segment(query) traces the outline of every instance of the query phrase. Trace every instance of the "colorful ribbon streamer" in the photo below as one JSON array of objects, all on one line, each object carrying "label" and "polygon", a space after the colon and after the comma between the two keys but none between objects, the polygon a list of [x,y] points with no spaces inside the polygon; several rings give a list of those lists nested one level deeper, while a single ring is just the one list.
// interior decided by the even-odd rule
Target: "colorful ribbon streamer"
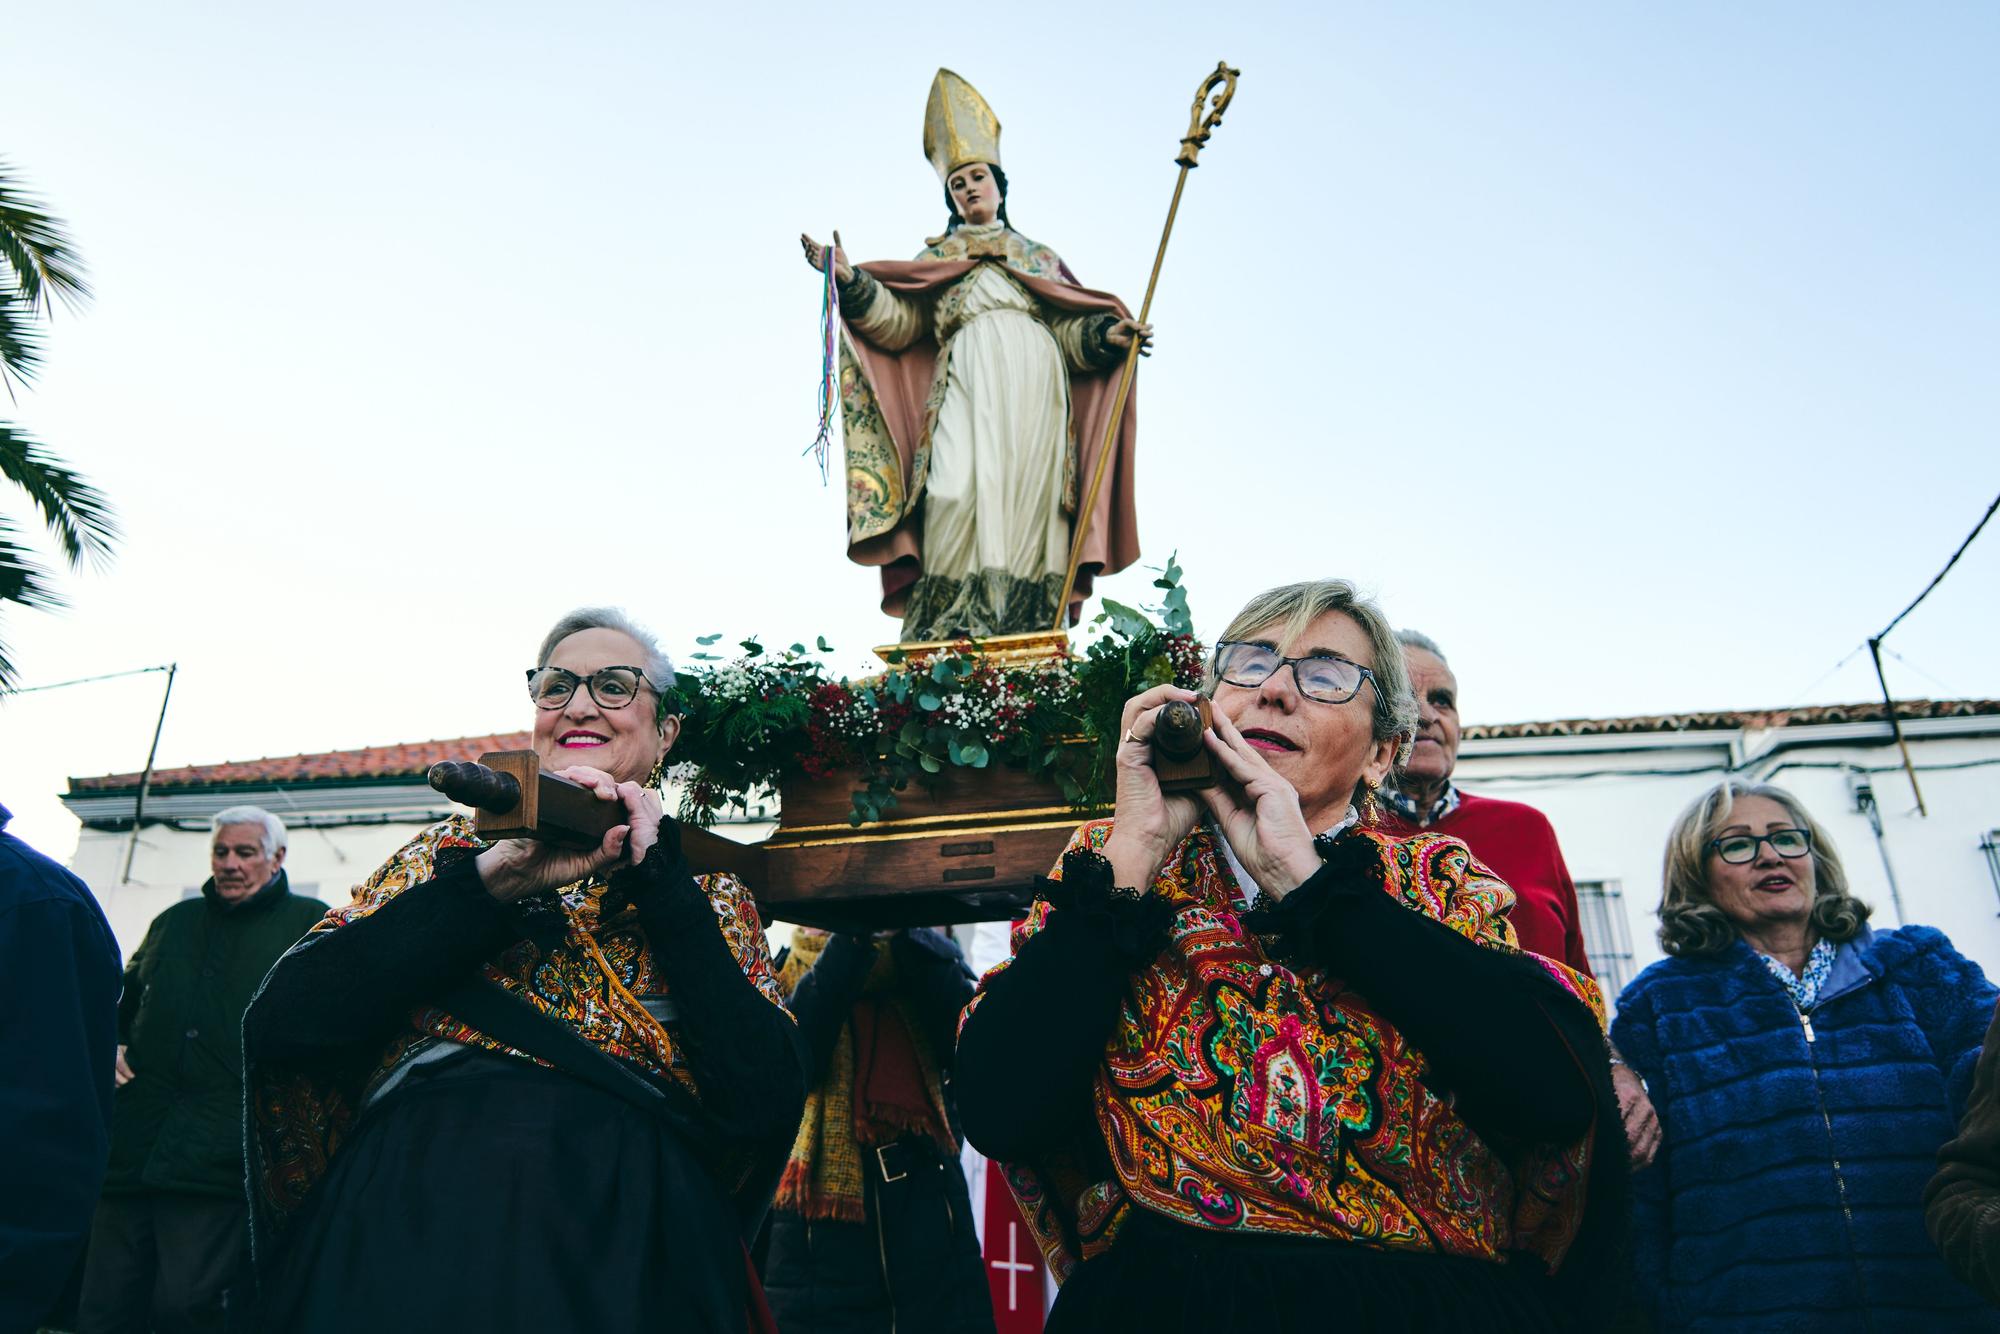
[{"label": "colorful ribbon streamer", "polygon": [[805,452],[815,456],[821,473],[823,486],[827,484],[830,468],[830,456],[833,446],[832,427],[839,400],[838,391],[837,341],[839,334],[839,299],[835,275],[834,247],[828,246],[824,257],[821,320],[822,364],[818,398],[818,434]]}]

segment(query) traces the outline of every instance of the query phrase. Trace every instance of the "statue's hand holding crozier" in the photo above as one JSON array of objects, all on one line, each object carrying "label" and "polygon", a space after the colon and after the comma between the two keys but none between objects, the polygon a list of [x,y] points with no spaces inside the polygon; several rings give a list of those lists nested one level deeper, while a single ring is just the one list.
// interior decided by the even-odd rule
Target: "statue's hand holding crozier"
[{"label": "statue's hand holding crozier", "polygon": [[1142,323],[1129,319],[1121,319],[1105,332],[1105,338],[1111,345],[1128,351],[1136,335],[1141,355],[1150,356],[1153,342],[1153,326],[1149,323]]}]

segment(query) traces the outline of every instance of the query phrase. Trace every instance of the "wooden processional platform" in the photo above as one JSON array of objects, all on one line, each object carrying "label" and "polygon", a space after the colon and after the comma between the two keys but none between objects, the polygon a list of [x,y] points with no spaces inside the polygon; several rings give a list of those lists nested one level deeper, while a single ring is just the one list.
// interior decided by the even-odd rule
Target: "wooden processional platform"
[{"label": "wooden processional platform", "polygon": [[[866,784],[859,770],[813,779],[798,774],[781,783],[779,827],[762,843],[740,844],[705,829],[684,827],[683,848],[696,871],[730,871],[752,889],[764,918],[832,929],[874,929],[1006,920],[1023,914],[1033,897],[1034,881],[1053,867],[1081,819],[1056,785],[1004,764],[981,769],[947,767],[934,788],[911,783],[884,821],[851,825],[852,793]],[[995,637],[981,642],[977,651],[1002,667],[1043,660],[1069,643],[1061,631]],[[876,653],[896,661],[959,647],[950,643],[887,645]]]},{"label": "wooden processional platform", "polygon": [[[979,769],[948,767],[932,785],[913,784],[899,794],[890,820],[851,824],[853,793],[866,784],[859,768],[815,780],[796,773],[780,783],[781,814],[776,831],[760,843],[742,844],[700,827],[682,826],[683,851],[695,872],[730,872],[751,889],[765,918],[831,929],[870,930],[1012,919],[1027,910],[1036,879],[1051,870],[1080,819],[1055,783],[1004,765]],[[535,750],[488,752],[477,762],[442,762],[428,773],[432,787],[474,810],[476,830],[487,840],[529,836],[569,847],[595,847],[623,811],[575,783],[542,770]],[[1066,635],[1047,633],[1001,637],[981,643],[980,652],[1006,666],[1041,659],[1068,645]],[[897,660],[955,647],[950,644],[907,644],[877,651]]]}]

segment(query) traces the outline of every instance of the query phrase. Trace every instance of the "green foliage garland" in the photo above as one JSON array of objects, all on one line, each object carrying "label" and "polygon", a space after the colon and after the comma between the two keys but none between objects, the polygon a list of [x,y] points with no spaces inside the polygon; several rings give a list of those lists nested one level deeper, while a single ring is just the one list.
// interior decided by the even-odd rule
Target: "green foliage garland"
[{"label": "green foliage garland", "polygon": [[[1042,661],[1000,669],[968,643],[947,652],[893,661],[881,676],[858,681],[833,677],[803,643],[773,653],[755,639],[741,641],[742,656],[726,662],[707,652],[721,637],[706,635],[671,704],[686,715],[672,775],[683,782],[680,818],[707,825],[728,809],[746,810],[754,796],[796,772],[818,779],[859,771],[863,785],[853,791],[850,822],[883,820],[912,782],[935,786],[949,768],[983,769],[998,762],[1053,780],[1080,811],[1109,804],[1111,762],[1126,700],[1144,690],[1171,681],[1193,689],[1201,679],[1204,649],[1195,638],[1180,566],[1171,557],[1154,586],[1165,591],[1154,616],[1108,599],[1095,623],[1102,629],[1078,658],[1059,651]],[[817,652],[833,651],[822,637]]]}]

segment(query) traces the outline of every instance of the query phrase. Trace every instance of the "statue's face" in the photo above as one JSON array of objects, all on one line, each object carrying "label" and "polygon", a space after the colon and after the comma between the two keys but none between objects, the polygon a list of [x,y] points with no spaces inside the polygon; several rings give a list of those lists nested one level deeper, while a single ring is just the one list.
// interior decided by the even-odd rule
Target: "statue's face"
[{"label": "statue's face", "polygon": [[973,163],[954,171],[947,180],[947,188],[963,221],[975,225],[989,224],[996,219],[1002,202],[1001,190],[989,164]]}]

